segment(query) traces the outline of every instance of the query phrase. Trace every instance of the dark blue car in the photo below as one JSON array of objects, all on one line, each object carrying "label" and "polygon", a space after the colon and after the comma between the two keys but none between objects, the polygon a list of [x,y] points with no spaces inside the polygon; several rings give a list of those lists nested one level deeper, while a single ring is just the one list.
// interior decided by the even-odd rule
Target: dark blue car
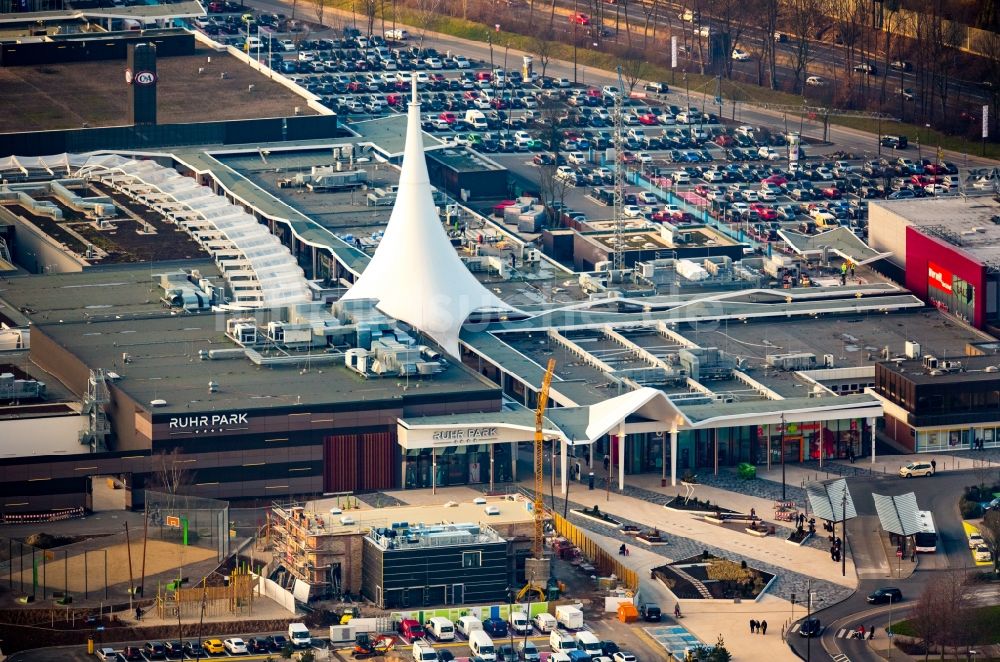
[{"label": "dark blue car", "polygon": [[498,618],[489,618],[483,621],[483,630],[492,638],[504,637],[508,636],[508,625],[505,620]]}]

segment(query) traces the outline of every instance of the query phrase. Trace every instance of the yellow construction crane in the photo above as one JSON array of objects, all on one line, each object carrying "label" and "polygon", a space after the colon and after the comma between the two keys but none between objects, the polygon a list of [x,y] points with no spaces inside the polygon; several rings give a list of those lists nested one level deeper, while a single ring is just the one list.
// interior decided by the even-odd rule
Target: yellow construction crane
[{"label": "yellow construction crane", "polygon": [[[544,559],[543,543],[544,539],[544,506],[543,502],[544,484],[544,438],[543,434],[544,416],[547,406],[550,387],[555,366],[555,359],[550,358],[542,381],[535,412],[534,451],[534,473],[535,477],[533,511],[534,521],[534,536],[532,550],[532,558],[540,562]],[[527,582],[518,594],[517,599],[521,600],[529,591],[535,591],[543,600],[545,595],[544,587],[537,577],[529,575]]]}]

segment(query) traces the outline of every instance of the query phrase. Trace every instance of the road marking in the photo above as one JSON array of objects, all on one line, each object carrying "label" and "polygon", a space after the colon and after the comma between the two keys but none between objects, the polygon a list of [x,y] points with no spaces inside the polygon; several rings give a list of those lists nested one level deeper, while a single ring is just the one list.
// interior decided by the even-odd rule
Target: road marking
[{"label": "road marking", "polygon": [[846,632],[846,628],[841,628],[837,633],[835,636],[838,638],[842,638],[845,632]]}]

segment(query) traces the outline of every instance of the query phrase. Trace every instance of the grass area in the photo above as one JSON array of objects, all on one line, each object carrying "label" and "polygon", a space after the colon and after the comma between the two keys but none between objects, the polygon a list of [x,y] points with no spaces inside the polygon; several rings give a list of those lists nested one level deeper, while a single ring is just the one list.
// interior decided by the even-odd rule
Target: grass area
[{"label": "grass area", "polygon": [[[419,27],[427,30],[474,41],[486,42],[489,34],[494,34],[494,50],[502,54],[503,48],[499,42],[519,50],[530,52],[534,50],[535,38],[505,31],[497,37],[491,26],[459,18],[440,15],[427,16],[426,13],[399,6],[396,11],[396,23]],[[882,121],[881,128],[883,133],[896,133],[908,136],[912,145],[918,136],[921,143],[929,148],[929,156],[939,146],[947,150],[982,155],[982,143],[959,136],[948,135],[919,125]],[[721,84],[721,94],[726,103],[723,110],[732,111],[732,102],[798,106],[807,103],[804,97],[759,86],[723,80]],[[614,72],[621,60],[615,55],[578,47],[575,58],[579,65]],[[851,117],[830,117],[831,124],[877,134],[879,128],[877,120]],[[673,85],[682,85],[682,77],[666,67],[646,63],[643,79],[669,82]],[[714,95],[716,90],[716,77],[687,73],[687,85],[691,91]],[[557,43],[552,49],[551,58],[566,61],[573,60],[573,47],[569,44]],[[336,0],[328,5],[348,12],[354,11],[354,0]],[[1000,160],[1000,144],[987,142],[985,156]],[[359,16],[358,24],[360,29],[364,24],[364,16]],[[376,23],[381,25],[381,17],[376,13]]]},{"label": "grass area", "polygon": [[[971,630],[979,635],[976,641],[971,642],[976,645],[1000,644],[1000,605],[982,607],[970,609],[969,624]],[[908,619],[892,625],[893,632],[904,636],[918,637],[912,622]]]}]

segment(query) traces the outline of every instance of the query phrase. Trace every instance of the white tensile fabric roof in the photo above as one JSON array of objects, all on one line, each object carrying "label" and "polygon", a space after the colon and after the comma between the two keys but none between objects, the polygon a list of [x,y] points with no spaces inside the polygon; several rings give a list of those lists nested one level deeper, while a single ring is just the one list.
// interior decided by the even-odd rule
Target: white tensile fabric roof
[{"label": "white tensile fabric roof", "polygon": [[425,160],[420,122],[420,106],[416,99],[414,86],[414,97],[409,104],[406,141],[397,195],[386,230],[370,262],[358,280],[344,296],[344,300],[377,299],[377,308],[386,315],[409,324],[432,339],[450,355],[458,356],[458,339],[461,328],[472,312],[483,310],[510,311],[515,310],[485,288],[464,265],[453,248],[440,220],[434,203]]},{"label": "white tensile fabric roof", "polygon": [[[86,155],[63,154],[46,157],[11,157],[0,159],[0,171],[28,168],[66,169],[71,176],[94,175],[117,183],[131,195],[146,200],[181,225],[213,256],[227,280],[234,277],[240,286],[232,288],[236,307],[272,307],[311,301],[311,293],[303,272],[287,248],[252,215],[190,178],[150,160],[136,160],[112,154]],[[256,288],[246,286],[254,282]]]}]

